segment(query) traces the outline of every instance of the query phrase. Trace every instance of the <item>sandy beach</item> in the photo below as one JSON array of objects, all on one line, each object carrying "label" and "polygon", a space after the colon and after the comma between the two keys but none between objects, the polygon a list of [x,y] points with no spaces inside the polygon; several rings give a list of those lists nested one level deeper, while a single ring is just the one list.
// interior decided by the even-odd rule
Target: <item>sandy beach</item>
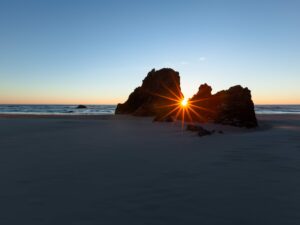
[{"label": "sandy beach", "polygon": [[195,133],[182,130],[180,124],[160,123],[153,123],[151,119],[125,116],[66,117],[62,116],[40,116],[0,115],[0,224],[103,224],[107,225],[114,224],[230,224],[300,224],[300,115],[258,115],[260,129],[250,130],[223,126],[207,125],[208,129],[224,130],[224,134],[216,134],[199,138]]}]

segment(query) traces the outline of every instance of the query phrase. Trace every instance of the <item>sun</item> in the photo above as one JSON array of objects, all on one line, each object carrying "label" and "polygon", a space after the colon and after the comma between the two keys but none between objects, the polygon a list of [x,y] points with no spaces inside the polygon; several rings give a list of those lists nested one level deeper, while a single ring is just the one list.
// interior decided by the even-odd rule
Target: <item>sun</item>
[{"label": "sun", "polygon": [[180,88],[177,84],[176,86],[179,91],[179,94],[170,89],[167,85],[163,84],[162,84],[165,89],[169,92],[167,95],[163,95],[158,93],[152,93],[153,95],[164,99],[170,101],[170,104],[164,104],[160,106],[156,106],[159,108],[166,108],[166,110],[163,115],[161,119],[167,118],[169,116],[174,116],[175,121],[177,121],[178,117],[180,119],[182,124],[182,128],[184,128],[184,125],[185,121],[193,122],[194,121],[203,121],[203,118],[200,113],[199,110],[214,113],[214,112],[199,105],[194,103],[198,102],[205,101],[205,98],[197,100],[191,100],[187,98],[184,98],[184,97],[180,90]]},{"label": "sun", "polygon": [[188,105],[188,99],[183,98],[185,99],[181,100],[181,106],[183,107],[187,107]]}]

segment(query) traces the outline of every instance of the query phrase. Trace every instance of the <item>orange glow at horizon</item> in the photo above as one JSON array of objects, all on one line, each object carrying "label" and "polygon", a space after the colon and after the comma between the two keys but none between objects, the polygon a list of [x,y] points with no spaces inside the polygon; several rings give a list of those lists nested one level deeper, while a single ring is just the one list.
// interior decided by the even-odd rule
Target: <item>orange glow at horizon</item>
[{"label": "orange glow at horizon", "polygon": [[36,105],[34,104],[41,105],[48,105],[46,104],[53,105],[57,104],[60,105],[77,105],[81,104],[86,105],[102,105],[100,104],[107,105],[116,105],[116,104],[124,102],[124,99],[120,98],[116,99],[96,98],[79,98],[75,99],[69,98],[38,98],[40,97],[32,98],[13,98],[9,97],[1,98],[1,95],[0,98],[0,104],[10,104],[23,105],[21,104],[27,105],[31,105],[29,104]]},{"label": "orange glow at horizon", "polygon": [[[53,95],[47,95],[43,94],[37,95],[36,93],[32,94],[26,93],[19,93],[16,95],[11,95],[8,93],[2,92],[0,95],[0,104],[75,104],[109,104],[113,105],[116,104],[121,103],[127,100],[127,95],[111,96],[112,97],[105,96],[101,96],[101,93],[99,94],[80,96],[63,95],[57,94]],[[300,98],[296,95],[287,95],[282,96],[272,95],[263,94],[259,93],[253,93],[252,98],[255,105],[270,105],[272,104],[277,105],[300,104]],[[177,105],[179,101],[181,106],[185,106],[182,101],[186,102],[190,106],[193,102],[189,102],[187,97],[179,96],[175,97],[174,93],[170,94],[167,99],[174,101],[174,104]],[[166,96],[162,96],[160,97],[166,98]]]},{"label": "orange glow at horizon", "polygon": [[[100,99],[102,98],[97,99],[93,97],[94,98],[83,98],[77,99],[63,98],[57,99],[59,98],[38,98],[30,97],[32,98],[20,97],[4,96],[0,96],[0,104],[76,104],[96,104],[94,105],[101,104],[109,104],[114,105],[126,101],[127,97],[120,98],[114,99]],[[255,105],[290,105],[288,104],[295,105],[300,104],[300,99],[296,98],[279,98],[263,97],[259,98],[255,96],[252,99]],[[179,99],[176,101],[180,101],[180,105],[183,106],[187,106],[184,104],[190,104],[187,99]]]}]

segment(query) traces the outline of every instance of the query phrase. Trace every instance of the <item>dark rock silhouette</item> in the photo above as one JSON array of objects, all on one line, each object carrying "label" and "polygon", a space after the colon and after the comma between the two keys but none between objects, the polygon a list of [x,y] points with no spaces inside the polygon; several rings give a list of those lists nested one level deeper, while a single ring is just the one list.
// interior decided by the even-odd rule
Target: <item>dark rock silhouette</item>
[{"label": "dark rock silhouette", "polygon": [[212,132],[205,129],[200,126],[198,128],[198,136],[203,137],[201,136],[211,135],[212,133]]},{"label": "dark rock silhouette", "polygon": [[171,69],[163,69],[156,71],[154,69],[148,73],[141,86],[135,89],[130,95],[127,101],[122,104],[118,104],[115,113],[118,114],[130,114],[138,116],[156,116],[158,121],[163,119],[172,106],[168,107],[168,105],[174,105],[174,99],[179,99],[183,97],[180,87],[180,80],[179,73]]},{"label": "dark rock silhouette", "polygon": [[214,131],[216,130],[211,131],[207,130],[200,126],[192,124],[188,124],[186,128],[189,131],[194,132],[198,132],[198,136],[203,136],[210,135],[216,132]]},{"label": "dark rock silhouette", "polygon": [[198,128],[200,127],[192,124],[187,124],[186,129],[186,130],[194,132],[196,132],[200,130]]},{"label": "dark rock silhouette", "polygon": [[83,105],[79,105],[75,108],[80,109],[84,109],[88,107],[84,105]]},{"label": "dark rock silhouette", "polygon": [[177,119],[173,116],[169,116],[171,115],[167,116],[156,116],[153,120],[153,122],[175,122],[176,120]]},{"label": "dark rock silhouette", "polygon": [[211,86],[210,86],[205,83],[205,84],[200,85],[200,86],[197,93],[192,97],[198,99],[202,99],[206,98],[211,97],[212,93],[211,95],[212,90]]},{"label": "dark rock silhouette", "polygon": [[239,85],[231,87],[227,90],[220,91],[214,95],[211,94],[211,87],[206,84],[200,86],[198,93],[191,98],[190,102],[197,107],[197,111],[200,116],[193,116],[193,120],[204,122],[211,121],[217,123],[249,128],[257,126],[257,122],[255,113],[254,108],[254,104],[251,98],[251,93],[248,88],[244,88]]},{"label": "dark rock silhouette", "polygon": [[[177,119],[181,120],[184,117],[177,111],[180,111],[180,100],[184,98],[180,88],[180,80],[179,73],[171,69],[167,69],[165,68],[157,71],[153,70],[148,73],[141,86],[135,89],[130,95],[128,99],[125,103],[117,105],[115,114],[129,114],[137,116],[155,116],[154,121],[171,122]],[[257,126],[257,122],[250,90],[239,85],[230,88],[219,92],[215,94],[212,94],[212,88],[208,84],[204,84],[199,87],[198,91],[189,101],[189,105],[186,110],[191,111],[184,119],[193,122],[212,122],[236,126],[251,128]]]}]

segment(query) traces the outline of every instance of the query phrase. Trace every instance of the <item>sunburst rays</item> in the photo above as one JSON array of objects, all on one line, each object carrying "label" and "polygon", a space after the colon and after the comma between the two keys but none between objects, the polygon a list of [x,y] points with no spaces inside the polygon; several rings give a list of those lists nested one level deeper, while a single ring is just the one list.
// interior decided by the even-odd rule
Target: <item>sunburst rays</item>
[{"label": "sunburst rays", "polygon": [[187,107],[188,105],[188,99],[184,98],[181,102],[182,107]]},{"label": "sunburst rays", "polygon": [[202,111],[211,113],[215,113],[213,111],[204,107],[199,105],[199,102],[202,102],[207,100],[208,98],[199,99],[195,100],[185,99],[183,95],[181,94],[180,87],[174,82],[176,84],[176,88],[178,92],[176,93],[172,90],[166,85],[162,83],[162,87],[167,91],[167,95],[165,95],[157,93],[152,93],[153,95],[161,98],[166,100],[170,102],[170,104],[164,104],[157,107],[165,111],[164,115],[162,115],[162,119],[167,117],[170,116],[174,116],[176,121],[177,120],[181,120],[182,129],[183,128],[186,121],[193,123],[196,121],[204,121],[206,120],[204,116],[199,113]]}]

